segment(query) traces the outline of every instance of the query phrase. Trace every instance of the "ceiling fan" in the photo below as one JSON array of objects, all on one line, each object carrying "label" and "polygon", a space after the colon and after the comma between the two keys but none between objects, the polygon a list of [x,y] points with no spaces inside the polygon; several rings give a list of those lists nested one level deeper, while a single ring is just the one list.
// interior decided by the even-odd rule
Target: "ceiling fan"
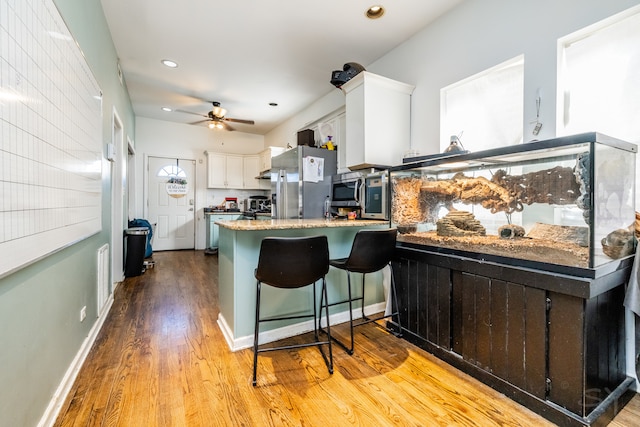
[{"label": "ceiling fan", "polygon": [[212,103],[213,109],[206,114],[207,115],[183,110],[175,110],[180,112],[192,114],[205,117],[205,120],[201,120],[189,124],[198,124],[208,122],[208,127],[211,129],[223,129],[229,131],[233,131],[236,129],[226,122],[232,122],[252,125],[256,123],[252,120],[245,120],[226,117],[227,109],[222,108],[219,102],[214,101]]}]

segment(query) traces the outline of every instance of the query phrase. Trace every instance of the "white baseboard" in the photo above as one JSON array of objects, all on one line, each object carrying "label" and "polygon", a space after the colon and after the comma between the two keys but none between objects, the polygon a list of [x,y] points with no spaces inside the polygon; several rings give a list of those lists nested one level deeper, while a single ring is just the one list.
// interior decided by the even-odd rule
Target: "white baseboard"
[{"label": "white baseboard", "polygon": [[71,363],[45,411],[38,424],[38,427],[48,427],[54,424],[79,372],[85,361],[93,344],[97,337],[114,302],[114,293],[112,292],[109,297],[104,306],[100,316],[99,316],[83,342],[78,352]]},{"label": "white baseboard", "polygon": [[[314,330],[314,323],[312,319],[306,321],[271,330],[265,331],[260,333],[260,344],[264,344],[282,339],[309,332]],[[217,322],[222,332],[229,347],[233,352],[247,348],[253,347],[253,335],[234,338],[233,332],[226,321],[223,315],[219,314]],[[330,315],[331,324],[333,325],[349,321],[349,315],[348,310]],[[384,311],[386,303],[381,302],[365,307],[365,313],[378,313]],[[353,318],[357,319],[361,317],[361,310],[358,308],[353,311]]]}]

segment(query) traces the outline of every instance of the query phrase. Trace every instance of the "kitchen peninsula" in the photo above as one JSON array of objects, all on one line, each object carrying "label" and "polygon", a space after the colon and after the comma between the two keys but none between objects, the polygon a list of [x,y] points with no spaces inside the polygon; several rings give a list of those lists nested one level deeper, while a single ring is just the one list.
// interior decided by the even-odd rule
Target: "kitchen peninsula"
[{"label": "kitchen peninsula", "polygon": [[[250,347],[253,341],[256,293],[256,282],[254,271],[257,265],[261,240],[266,237],[291,237],[321,235],[327,235],[331,259],[349,256],[353,238],[359,229],[389,228],[389,221],[371,220],[276,219],[270,220],[224,220],[216,221],[220,231],[219,248],[219,301],[220,309],[218,323],[232,351]],[[266,315],[277,311],[281,315],[310,312],[315,302],[311,288],[285,292],[266,286],[263,290],[263,302],[261,310]],[[383,311],[385,306],[383,287],[383,275],[388,282],[388,268],[381,272],[367,275],[367,297],[365,303],[367,313]],[[313,322],[290,323],[276,322],[261,333],[261,343],[273,341],[312,330]],[[331,268],[326,276],[329,302],[345,298],[347,289],[346,274],[342,271]],[[332,324],[348,320],[348,307],[336,306],[331,313]],[[283,313],[283,307],[288,307],[289,311]]]}]

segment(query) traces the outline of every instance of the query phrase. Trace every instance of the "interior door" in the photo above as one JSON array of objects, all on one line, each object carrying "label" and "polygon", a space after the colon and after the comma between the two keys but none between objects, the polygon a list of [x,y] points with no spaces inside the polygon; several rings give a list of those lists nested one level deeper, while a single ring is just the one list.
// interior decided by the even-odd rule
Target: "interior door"
[{"label": "interior door", "polygon": [[147,181],[148,209],[147,219],[151,224],[155,224],[152,243],[153,250],[195,249],[195,160],[155,157],[149,156],[148,161],[148,177]]}]

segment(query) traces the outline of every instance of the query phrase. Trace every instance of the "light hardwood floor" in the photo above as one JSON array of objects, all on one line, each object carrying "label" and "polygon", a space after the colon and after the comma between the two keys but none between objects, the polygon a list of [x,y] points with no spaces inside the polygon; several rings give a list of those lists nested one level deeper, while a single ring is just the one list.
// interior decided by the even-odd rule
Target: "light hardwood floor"
[{"label": "light hardwood floor", "polygon": [[[200,251],[155,252],[156,267],[138,278],[129,278],[117,289],[112,309],[59,415],[56,426],[446,426],[543,426],[552,424],[506,397],[418,348],[372,325],[357,327],[355,354],[351,357],[334,345],[335,372],[330,376],[317,348],[264,353],[259,356],[258,387],[251,386],[252,353],[250,349],[234,352],[229,350],[218,327],[217,257],[205,255]],[[637,395],[610,426],[640,426],[640,400]],[[345,325],[339,325],[331,330],[336,334],[349,333]]]}]

